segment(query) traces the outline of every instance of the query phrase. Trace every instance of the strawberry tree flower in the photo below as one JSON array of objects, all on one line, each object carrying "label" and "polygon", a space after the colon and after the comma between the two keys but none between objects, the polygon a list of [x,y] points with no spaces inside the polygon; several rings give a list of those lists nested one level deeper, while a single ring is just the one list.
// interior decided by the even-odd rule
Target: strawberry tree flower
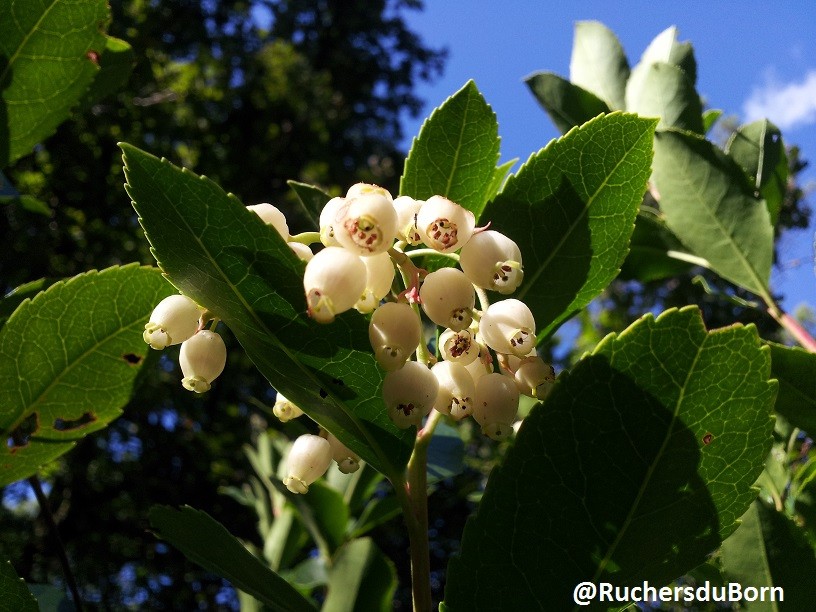
[{"label": "strawberry tree flower", "polygon": [[471,237],[475,228],[475,217],[472,212],[442,196],[436,195],[428,199],[420,208],[416,217],[417,230],[424,244],[431,248],[443,253],[450,253],[463,247]]},{"label": "strawberry tree flower", "polygon": [[389,253],[381,253],[373,256],[361,258],[366,268],[366,284],[362,295],[355,304],[355,308],[362,313],[371,313],[379,304],[380,300],[386,296],[390,290],[395,276],[395,269]]},{"label": "strawberry tree flower", "polygon": [[515,242],[503,234],[492,229],[474,234],[461,250],[459,265],[470,281],[478,287],[495,291],[504,294],[510,294],[518,287],[523,278],[521,253]]},{"label": "strawberry tree flower", "polygon": [[398,428],[405,429],[413,425],[420,427],[423,418],[429,414],[434,405],[438,391],[438,381],[432,372],[424,365],[415,361],[409,361],[401,369],[388,372],[385,377],[382,390],[384,402],[388,411],[388,415]]},{"label": "strawberry tree flower", "polygon": [[386,302],[377,308],[372,315],[369,325],[369,338],[376,360],[385,371],[392,371],[400,369],[415,351],[421,339],[421,327],[419,318],[410,305],[404,303]]},{"label": "strawberry tree flower", "polygon": [[514,430],[512,426],[517,414],[520,395],[514,381],[510,378],[498,373],[491,373],[480,378],[476,382],[475,401],[472,416],[481,425],[482,433],[495,440],[503,440],[510,436]]},{"label": "strawberry tree flower", "polygon": [[479,347],[475,340],[474,334],[468,329],[461,330],[457,332],[451,329],[446,329],[439,337],[439,341],[440,352],[444,360],[453,362],[464,366],[471,363],[477,359],[479,355]]},{"label": "strawberry tree flower", "polygon": [[331,199],[323,208],[319,217],[319,227],[320,239],[324,246],[341,246],[335,235],[335,229],[342,221],[341,211],[344,209],[346,202],[345,198],[336,197]]},{"label": "strawberry tree flower", "polygon": [[276,400],[273,406],[273,413],[283,424],[304,414],[303,410],[289,400],[281,393],[277,392]]},{"label": "strawberry tree flower", "polygon": [[397,213],[397,238],[405,242],[409,245],[419,245],[422,241],[422,237],[419,233],[417,227],[417,215],[424,202],[423,200],[417,200],[409,196],[401,196],[393,200],[394,207]]},{"label": "strawberry tree flower", "polygon": [[515,299],[508,299],[492,303],[483,314],[479,324],[479,333],[487,345],[499,353],[514,355],[518,357],[525,357],[535,345],[535,323],[532,313],[524,303]]},{"label": "strawberry tree flower", "polygon": [[420,289],[420,299],[423,309],[429,318],[437,325],[459,331],[467,328],[472,323],[472,311],[475,305],[475,292],[471,283],[461,270],[453,268],[442,268],[431,273],[426,276]]},{"label": "strawberry tree flower", "polygon": [[247,206],[247,209],[258,215],[266,224],[271,225],[277,230],[284,240],[288,242],[291,237],[285,215],[278,208],[271,204],[267,203],[258,204]]},{"label": "strawberry tree flower", "polygon": [[309,486],[327,471],[332,461],[332,452],[330,444],[326,439],[316,435],[304,434],[297,438],[290,449],[287,460],[287,475],[282,482],[290,492],[297,494],[304,494],[308,492]]},{"label": "strawberry tree flower", "polygon": [[366,282],[366,266],[358,256],[340,247],[327,247],[318,253],[307,263],[304,275],[304,284],[309,316],[320,323],[331,323],[336,315],[352,308],[363,293]]},{"label": "strawberry tree flower", "polygon": [[386,189],[375,184],[370,184],[360,182],[362,183],[357,183],[351,186],[347,192],[346,199],[350,199],[371,194],[376,194],[385,197],[388,201],[392,202],[393,200],[391,193]]},{"label": "strawberry tree flower", "polygon": [[337,214],[342,214],[342,225],[334,227],[334,236],[342,246],[359,255],[365,257],[385,252],[392,246],[397,234],[397,215],[391,199],[381,193],[372,191],[353,198],[347,198],[346,203]]},{"label": "strawberry tree flower", "polygon": [[143,333],[143,339],[151,348],[159,350],[169,346],[181,343],[193,336],[198,328],[202,311],[193,300],[184,295],[176,294],[164,298],[154,309]]},{"label": "strawberry tree flower", "polygon": [[297,242],[287,242],[289,247],[297,256],[301,260],[308,263],[314,256],[314,254],[311,249],[308,245]]},{"label": "strawberry tree flower", "polygon": [[514,379],[520,392],[525,395],[536,398],[541,400],[545,399],[551,390],[555,380],[555,374],[553,366],[548,364],[539,356],[531,356],[523,359],[515,369]]},{"label": "strawberry tree flower", "polygon": [[218,333],[207,330],[201,330],[182,343],[179,356],[179,362],[183,375],[182,383],[184,388],[201,394],[209,390],[213,381],[222,373],[226,362],[226,348],[222,338]]},{"label": "strawberry tree flower", "polygon": [[356,472],[360,466],[360,457],[352,451],[336,438],[333,434],[329,433],[327,439],[331,448],[332,459],[336,462],[340,471],[345,474]]},{"label": "strawberry tree flower", "polygon": [[458,421],[470,415],[473,409],[475,394],[475,384],[473,378],[464,366],[448,361],[441,361],[432,366],[431,371],[437,379],[439,387],[434,407],[437,411],[450,416]]}]

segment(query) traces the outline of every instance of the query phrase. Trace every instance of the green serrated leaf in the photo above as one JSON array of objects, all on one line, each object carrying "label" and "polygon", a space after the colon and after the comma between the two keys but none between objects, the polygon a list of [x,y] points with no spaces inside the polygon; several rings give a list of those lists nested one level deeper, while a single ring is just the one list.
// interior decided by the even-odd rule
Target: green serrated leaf
[{"label": "green serrated leaf", "polygon": [[99,52],[97,61],[99,69],[83,99],[83,105],[90,105],[107,96],[118,92],[127,82],[131,74],[135,61],[135,54],[129,43],[114,37],[106,37],[103,49]]},{"label": "green serrated leaf", "polygon": [[696,62],[691,44],[687,42],[682,42],[677,41],[678,31],[675,26],[671,26],[656,36],[645,50],[637,66],[633,68],[628,82],[626,86],[626,109],[631,111],[632,101],[641,97],[646,77],[652,64],[659,62],[668,63],[681,69],[687,76],[693,89],[696,82]]},{"label": "green serrated leaf", "polygon": [[622,47],[614,33],[599,21],[580,21],[575,24],[575,30],[570,65],[570,82],[595,95],[606,103],[613,110],[625,110],[624,96],[626,84],[630,73],[628,62]]},{"label": "green serrated leaf", "polygon": [[671,131],[656,133],[653,180],[660,195],[660,205],[669,228],[693,254],[708,261],[712,270],[731,282],[751,291],[772,304],[767,288],[773,254],[773,230],[765,202],[755,197],[742,169],[718,148],[706,140],[693,134]]},{"label": "green serrated leaf", "polygon": [[120,414],[122,406],[128,401],[139,367],[149,350],[142,338],[145,323],[156,303],[173,292],[157,269],[133,264],[80,275],[64,282],[58,282],[17,308],[0,331],[0,428],[4,439],[13,438],[13,444],[0,446],[0,486],[32,475],[42,465],[66,452],[86,434],[103,428]]},{"label": "green serrated leaf", "polygon": [[771,444],[772,408],[777,384],[770,380],[770,359],[753,326],[736,326],[708,332],[696,307],[667,311],[657,318],[647,315],[620,334],[607,336],[592,354],[582,359],[570,373],[561,375],[544,405],[537,406],[523,423],[501,466],[491,473],[479,509],[466,525],[460,555],[450,561],[445,600],[450,610],[522,609],[573,610],[572,589],[582,581],[609,582],[615,585],[666,584],[702,563],[738,525],[738,519],[757,496],[753,486]]},{"label": "green serrated leaf", "polygon": [[816,355],[798,347],[791,347],[769,342],[771,354],[773,376],[779,380],[779,390],[775,407],[776,412],[785,417],[793,426],[798,427],[812,434],[816,434]]},{"label": "green serrated leaf", "polygon": [[702,117],[704,129],[704,133],[707,135],[719,119],[723,114],[723,111],[719,109],[709,109],[704,111]]},{"label": "green serrated leaf", "polygon": [[275,611],[314,611],[315,607],[282,578],[270,569],[251,553],[219,523],[203,512],[187,506],[177,509],[166,506],[153,506],[149,513],[150,523],[157,535],[177,548],[189,559],[207,570],[227,579],[237,588],[251,595]]},{"label": "green serrated leaf", "polygon": [[689,262],[676,258],[683,255],[684,247],[658,216],[642,209],[637,216],[634,231],[632,235],[629,252],[621,268],[619,278],[626,280],[634,279],[645,282],[675,277],[687,273],[693,267]]},{"label": "green serrated leaf", "polygon": [[315,229],[319,228],[319,220],[320,214],[323,208],[332,196],[328,194],[318,187],[304,183],[298,182],[290,179],[287,183],[297,196],[302,208],[308,219],[312,222]]},{"label": "green serrated leaf", "polygon": [[400,185],[400,194],[424,200],[434,195],[442,195],[472,211],[478,219],[488,199],[499,154],[500,141],[495,113],[486,102],[473,81],[469,82],[432,112],[423,125],[418,136],[414,139],[406,161]]},{"label": "green serrated leaf", "polygon": [[399,478],[412,450],[415,430],[398,430],[388,416],[380,394],[382,374],[369,347],[367,319],[355,312],[344,313],[331,325],[318,325],[307,317],[302,281],[304,264],[295,256],[277,232],[214,183],[126,144],[122,144],[128,190],[158,263],[171,282],[226,323],[258,368],[274,387],[301,407],[307,414],[382,473]]},{"label": "green serrated leaf", "polygon": [[524,80],[541,106],[542,106],[558,129],[563,134],[599,115],[610,112],[609,106],[594,94],[553,73],[547,72],[536,72]]},{"label": "green serrated leaf", "polygon": [[515,158],[496,167],[493,175],[493,179],[487,190],[487,201],[492,200],[501,189],[511,169],[517,162],[519,158]]},{"label": "green serrated leaf", "polygon": [[0,330],[5,324],[5,323],[12,314],[25,300],[33,298],[37,294],[60,280],[57,278],[43,278],[35,281],[31,281],[15,288],[0,300]]},{"label": "green serrated leaf", "polygon": [[761,120],[739,127],[731,136],[724,150],[745,170],[752,182],[757,193],[764,198],[770,214],[772,225],[776,224],[786,192],[789,169],[786,151],[780,130],[768,120]]},{"label": "green serrated leaf", "polygon": [[18,577],[9,560],[0,562],[0,612],[39,612],[39,607],[36,600],[29,590],[24,580]]},{"label": "green serrated leaf", "polygon": [[0,107],[0,167],[5,167],[31,151],[35,145],[53,133],[58,125],[68,118],[70,111],[85,93],[97,73],[97,69],[88,52],[103,50],[106,39],[101,28],[109,18],[107,0],[91,0],[80,2],[69,0],[8,0],[0,4],[0,89],[3,103]]},{"label": "green serrated leaf", "polygon": [[530,158],[517,173],[509,178],[502,192],[486,207],[484,219],[491,221],[495,229],[513,237],[522,252],[525,279],[514,297],[524,300],[533,312],[541,337],[549,335],[573,313],[589,304],[616,276],[627,252],[636,216],[650,172],[653,132],[656,121],[621,113],[599,117],[570,132]]},{"label": "green serrated leaf", "polygon": [[655,62],[650,65],[644,74],[641,87],[637,93],[630,96],[627,101],[627,110],[643,116],[661,117],[657,129],[662,130],[672,128],[691,131],[700,134],[705,133],[702,117],[702,105],[693,84],[683,70],[676,66],[663,62]]},{"label": "green serrated leaf", "polygon": [[393,596],[397,588],[396,572],[392,562],[380,551],[370,538],[362,538],[347,543],[339,552],[329,573],[329,589],[321,612],[355,612],[388,611],[393,609]]},{"label": "green serrated leaf", "polygon": [[731,582],[737,582],[744,587],[779,587],[775,592],[775,601],[770,600],[771,591],[766,591],[766,596],[761,600],[743,602],[744,609],[752,611],[808,610],[816,599],[816,556],[799,528],[785,516],[757,499],[742,517],[739,529],[722,544],[721,555],[723,570]]},{"label": "green serrated leaf", "polygon": [[27,211],[49,217],[52,215],[52,209],[45,203],[32,196],[24,195],[19,195],[15,196],[0,196],[0,205],[9,205],[18,206]]}]

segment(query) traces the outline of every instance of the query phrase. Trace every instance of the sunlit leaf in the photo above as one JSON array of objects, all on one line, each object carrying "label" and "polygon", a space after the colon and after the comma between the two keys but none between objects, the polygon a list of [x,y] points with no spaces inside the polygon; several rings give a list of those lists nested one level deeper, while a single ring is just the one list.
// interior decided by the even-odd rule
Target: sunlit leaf
[{"label": "sunlit leaf", "polygon": [[566,133],[574,127],[579,126],[602,113],[607,113],[611,110],[608,105],[594,94],[553,73],[547,72],[537,72],[524,79],[533,94],[562,134]]},{"label": "sunlit leaf", "polygon": [[601,23],[596,21],[580,21],[575,24],[575,31],[570,63],[570,82],[595,95],[606,103],[613,110],[625,110],[624,96],[626,84],[629,77],[629,65],[621,45],[614,33]]},{"label": "sunlit leaf", "polygon": [[18,577],[14,569],[9,561],[4,561],[0,563],[0,609],[4,612],[39,612],[39,607],[37,601],[29,590],[24,580]]}]

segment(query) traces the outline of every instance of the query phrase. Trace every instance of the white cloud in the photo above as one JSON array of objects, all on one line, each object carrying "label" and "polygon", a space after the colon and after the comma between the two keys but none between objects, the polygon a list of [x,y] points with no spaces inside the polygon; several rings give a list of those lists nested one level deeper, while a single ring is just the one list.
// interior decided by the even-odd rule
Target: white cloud
[{"label": "white cloud", "polygon": [[743,112],[747,122],[767,118],[783,130],[790,129],[794,127],[816,123],[816,70],[810,70],[801,81],[785,83],[781,83],[770,77],[764,85],[755,89],[743,106]]}]

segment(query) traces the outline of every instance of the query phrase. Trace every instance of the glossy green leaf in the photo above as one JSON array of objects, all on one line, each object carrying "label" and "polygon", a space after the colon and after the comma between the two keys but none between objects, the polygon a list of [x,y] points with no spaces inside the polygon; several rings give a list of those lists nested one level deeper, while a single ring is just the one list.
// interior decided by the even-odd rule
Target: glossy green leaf
[{"label": "glossy green leaf", "polygon": [[127,82],[131,74],[135,61],[135,55],[131,46],[125,41],[112,37],[106,37],[103,49],[99,52],[97,62],[99,69],[84,97],[83,104],[87,105],[95,103],[107,96],[118,92]]},{"label": "glossy green leaf", "polygon": [[472,211],[478,219],[488,199],[499,154],[498,126],[495,114],[486,102],[473,81],[469,82],[432,112],[423,124],[418,136],[414,139],[406,161],[400,185],[400,194],[424,200],[434,195],[442,195]]},{"label": "glossy green leaf", "polygon": [[724,278],[771,301],[767,290],[773,253],[773,230],[765,202],[755,197],[742,169],[718,148],[706,140],[692,134],[670,131],[656,133],[653,180],[660,195],[660,205],[669,228],[693,254],[706,259],[714,271]]},{"label": "glossy green leaf", "polygon": [[98,70],[88,53],[101,51],[105,45],[105,36],[101,28],[109,18],[107,0],[91,0],[80,2],[69,0],[6,0],[0,4],[0,117],[0,167],[5,167],[32,150],[35,145],[53,133],[58,125],[67,119],[71,110],[86,92]]},{"label": "glossy green leaf", "polygon": [[682,42],[677,41],[678,31],[675,26],[671,26],[656,36],[643,53],[639,62],[632,70],[626,86],[626,108],[631,111],[632,101],[641,97],[644,83],[652,65],[657,62],[668,63],[681,69],[686,75],[692,87],[696,84],[696,62],[691,44],[687,42]]},{"label": "glossy green leaf", "polygon": [[24,580],[18,577],[14,569],[9,561],[0,562],[0,612],[39,612],[39,607],[37,601],[29,590]]},{"label": "glossy green leaf", "polygon": [[723,115],[723,111],[719,109],[710,109],[703,112],[703,118],[704,133],[708,134],[722,115]]},{"label": "glossy green leaf", "polygon": [[166,506],[153,506],[149,513],[150,523],[157,536],[167,541],[182,552],[185,556],[205,569],[227,579],[237,588],[251,595],[275,611],[312,611],[316,608],[282,578],[249,552],[240,541],[233,536],[219,523],[203,512],[187,506],[177,509]]},{"label": "glossy green leaf", "polygon": [[553,73],[547,72],[537,72],[527,77],[525,81],[538,102],[542,106],[561,133],[565,134],[571,129],[580,125],[601,114],[610,112],[609,106],[594,94]]},{"label": "glossy green leaf", "polygon": [[675,277],[686,273],[693,267],[689,262],[678,258],[685,256],[684,248],[677,238],[667,228],[661,218],[654,214],[641,209],[637,216],[634,231],[632,235],[629,252],[622,266],[619,278],[626,280],[634,279],[643,282]]},{"label": "glossy green leaf", "polygon": [[519,158],[515,158],[503,164],[501,164],[495,168],[492,181],[488,187],[486,201],[493,199],[503,186],[508,176],[511,169],[517,162]]},{"label": "glossy green leaf", "polygon": [[329,590],[321,612],[361,612],[390,611],[393,607],[393,596],[397,588],[396,572],[392,562],[380,551],[371,539],[364,538],[350,541],[339,551],[329,572]]},{"label": "glossy green leaf", "polygon": [[349,519],[349,510],[340,493],[319,481],[309,486],[308,493],[302,497],[311,509],[317,525],[327,542],[332,553],[344,542]]},{"label": "glossy green leaf", "polygon": [[772,375],[779,380],[779,391],[776,402],[775,410],[792,424],[812,434],[816,434],[816,355],[798,347],[790,347],[774,343],[768,343],[771,351],[772,367]]},{"label": "glossy green leaf", "polygon": [[626,84],[630,74],[628,62],[622,47],[614,33],[601,23],[596,21],[580,21],[575,24],[575,31],[570,63],[570,81],[575,85],[595,95],[606,103],[613,110],[625,110],[624,96]]},{"label": "glossy green leaf", "polygon": [[781,610],[808,610],[816,599],[816,555],[805,539],[801,530],[783,514],[757,500],[743,516],[741,526],[723,544],[720,554],[724,572],[731,582],[741,583],[743,589],[749,586],[759,589],[763,587],[780,587],[775,593],[776,602],[770,600],[771,591],[766,589],[764,601],[744,602],[744,609],[753,612],[763,611],[774,612]]},{"label": "glossy green leaf", "polygon": [[14,289],[0,300],[0,330],[5,323],[14,311],[26,300],[32,298],[40,292],[43,291],[60,280],[56,278],[44,278],[26,283]]},{"label": "glossy green leaf", "polygon": [[766,202],[771,218],[771,223],[775,225],[786,193],[789,169],[786,151],[780,130],[768,120],[761,120],[739,127],[731,136],[724,150],[745,170],[752,182],[756,191]]},{"label": "glossy green leaf", "polygon": [[129,399],[135,378],[149,349],[142,339],[145,324],[156,303],[174,291],[156,268],[128,265],[80,275],[64,282],[58,282],[18,307],[0,331],[0,428],[4,440],[12,437],[12,444],[0,446],[0,486],[31,475],[42,465],[66,452],[86,434],[103,428],[121,413],[121,409]]},{"label": "glossy green leaf", "polygon": [[752,485],[759,475],[771,444],[772,408],[777,385],[771,380],[769,350],[761,345],[754,326],[733,326],[708,333],[695,306],[644,317],[618,335],[609,335],[570,372],[561,375],[548,398],[525,419],[502,464],[491,472],[479,509],[466,525],[460,555],[450,561],[445,600],[450,610],[534,609],[573,610],[572,589],[581,581],[609,582],[615,585],[666,584],[701,564],[738,525],[737,520],[757,497]]},{"label": "glossy green leaf", "polygon": [[661,117],[657,129],[662,130],[671,128],[690,131],[700,134],[704,133],[701,101],[689,77],[679,67],[663,62],[655,62],[645,71],[641,87],[637,94],[633,94],[627,101],[627,110],[648,117]]},{"label": "glossy green leaf", "polygon": [[388,417],[379,393],[383,375],[370,350],[367,319],[355,312],[342,313],[331,325],[316,324],[307,317],[302,281],[305,264],[294,255],[277,232],[213,182],[123,143],[127,188],[158,262],[170,281],[228,325],[257,367],[272,385],[379,471],[390,476],[399,476],[410,455],[416,430],[398,430]]},{"label": "glossy green leaf", "polygon": [[523,283],[513,296],[526,302],[533,312],[541,337],[551,334],[558,325],[597,296],[616,276],[627,252],[636,216],[650,172],[653,132],[656,122],[620,112],[599,117],[572,131],[534,155],[507,182],[503,190],[486,208],[484,218],[491,220],[493,228],[513,237],[522,252],[525,277]]},{"label": "glossy green leaf", "polygon": [[349,534],[350,538],[357,538],[367,533],[372,529],[391,520],[402,513],[402,508],[398,500],[394,495],[372,499],[361,514],[358,520],[350,527]]},{"label": "glossy green leaf", "polygon": [[307,217],[312,223],[315,229],[319,228],[319,220],[320,214],[323,208],[332,196],[328,194],[318,187],[304,183],[298,182],[290,179],[287,183],[297,196],[303,210]]}]

